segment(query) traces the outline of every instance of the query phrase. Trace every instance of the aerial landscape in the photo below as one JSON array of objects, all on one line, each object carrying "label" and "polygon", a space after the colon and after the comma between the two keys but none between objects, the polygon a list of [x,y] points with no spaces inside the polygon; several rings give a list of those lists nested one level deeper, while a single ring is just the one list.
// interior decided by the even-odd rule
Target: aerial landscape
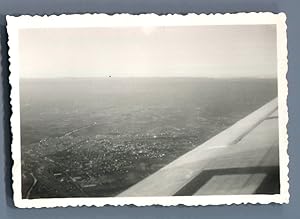
[{"label": "aerial landscape", "polygon": [[[277,110],[278,105],[276,25],[163,25],[158,23],[151,25],[115,26],[57,27],[21,28],[18,33],[19,60],[18,100],[20,104],[20,122],[21,142],[16,147],[22,153],[15,185],[21,185],[19,197],[25,199],[87,197],[102,197],[166,196],[208,194],[279,194],[279,171],[278,120]],[[229,131],[224,138],[210,145],[209,149],[197,150],[205,143],[262,107],[263,109],[233,131]],[[195,156],[184,156],[193,152],[198,151]],[[167,182],[164,187],[160,185],[160,180]]]},{"label": "aerial landscape", "polygon": [[181,155],[189,151],[249,114],[277,96],[277,79],[241,78],[221,78],[217,79],[209,78],[116,78],[107,76],[100,78],[29,79],[20,79],[22,164],[22,198],[89,197],[101,197],[114,196],[171,162]]}]

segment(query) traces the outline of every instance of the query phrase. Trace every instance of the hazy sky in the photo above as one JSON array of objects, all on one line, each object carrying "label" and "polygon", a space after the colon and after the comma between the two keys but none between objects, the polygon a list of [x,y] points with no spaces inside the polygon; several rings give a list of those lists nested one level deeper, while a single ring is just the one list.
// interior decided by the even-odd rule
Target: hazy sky
[{"label": "hazy sky", "polygon": [[39,78],[54,77],[109,77],[128,77],[132,76],[143,77],[261,77],[276,77],[276,25],[248,25],[236,26],[205,26],[183,27],[141,27],[119,28],[81,28],[59,29],[22,29],[19,36],[21,77]]}]

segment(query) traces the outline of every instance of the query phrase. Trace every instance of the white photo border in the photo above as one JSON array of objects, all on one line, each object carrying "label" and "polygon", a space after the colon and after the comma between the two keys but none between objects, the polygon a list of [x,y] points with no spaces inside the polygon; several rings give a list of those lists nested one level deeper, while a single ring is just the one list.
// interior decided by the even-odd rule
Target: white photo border
[{"label": "white photo border", "polygon": [[[11,86],[11,103],[13,112],[11,117],[12,137],[13,137],[11,146],[12,158],[14,162],[12,170],[13,186],[13,198],[16,207],[23,208],[28,208],[80,206],[96,206],[98,207],[107,205],[118,206],[128,205],[143,206],[157,205],[166,206],[175,206],[180,204],[187,206],[194,206],[244,204],[248,203],[255,204],[262,204],[277,203],[281,204],[289,202],[289,188],[288,167],[289,159],[287,151],[288,147],[288,135],[287,131],[288,115],[287,99],[288,91],[288,83],[286,78],[288,67],[287,51],[286,20],[286,15],[283,13],[275,14],[268,12],[264,12],[256,13],[252,12],[250,13],[224,14],[193,14],[183,15],[177,14],[169,15],[143,14],[139,15],[121,14],[110,15],[104,14],[80,14],[69,15],[33,16],[25,15],[17,17],[7,16],[7,29],[9,38],[8,43],[9,47],[10,75],[9,79]],[[260,25],[272,24],[276,25],[277,35],[277,52],[278,96],[279,132],[280,176],[280,194],[272,195],[225,195],[193,196],[143,197],[75,198],[52,198],[30,199],[22,199],[21,186],[21,153],[20,112],[19,77],[20,73],[19,57],[18,32],[20,29],[31,28],[69,28],[92,27],[119,27],[142,26],[183,26],[206,25]]]}]

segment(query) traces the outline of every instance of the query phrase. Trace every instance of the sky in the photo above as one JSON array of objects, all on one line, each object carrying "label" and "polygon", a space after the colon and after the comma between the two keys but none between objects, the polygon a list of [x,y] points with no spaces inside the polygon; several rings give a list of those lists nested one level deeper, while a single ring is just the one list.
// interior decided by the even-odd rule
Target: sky
[{"label": "sky", "polygon": [[220,26],[148,27],[80,28],[65,28],[23,29],[19,31],[20,70],[21,78],[86,77],[201,77],[226,78],[244,77],[257,78],[275,78],[277,74],[276,69],[276,25],[221,25]]}]

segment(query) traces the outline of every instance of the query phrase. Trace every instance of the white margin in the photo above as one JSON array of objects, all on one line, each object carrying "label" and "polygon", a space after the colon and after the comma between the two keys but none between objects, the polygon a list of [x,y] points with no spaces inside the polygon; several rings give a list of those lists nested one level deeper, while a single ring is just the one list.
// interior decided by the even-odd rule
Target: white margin
[{"label": "white margin", "polygon": [[[128,205],[145,206],[154,205],[171,206],[175,206],[180,204],[188,206],[194,206],[242,204],[250,203],[252,204],[289,203],[289,188],[288,167],[289,159],[287,151],[288,145],[288,135],[287,131],[288,115],[287,99],[288,91],[288,85],[286,77],[288,68],[287,61],[287,55],[286,16],[284,13],[274,14],[269,12],[253,13],[222,14],[200,15],[195,14],[181,15],[177,14],[171,15],[141,14],[143,15],[117,14],[113,15],[101,14],[68,15],[36,16],[23,15],[19,17],[7,16],[7,27],[9,38],[8,44],[9,46],[10,75],[9,80],[12,87],[11,94],[12,115],[11,120],[12,133],[13,137],[11,150],[14,163],[12,170],[13,178],[14,203],[16,207],[23,208],[28,208],[80,206],[103,206],[107,205],[118,206]],[[19,61],[18,30],[26,28],[60,28],[101,27],[118,27],[141,26],[182,26],[205,25],[257,25],[259,24],[274,24],[277,28],[277,63],[278,85],[279,140],[280,166],[280,194],[272,195],[237,195],[215,196],[194,196],[184,197],[180,196],[162,197],[130,197],[92,198],[62,198],[40,199],[22,199],[21,192],[21,158],[20,125],[19,78]]]}]

